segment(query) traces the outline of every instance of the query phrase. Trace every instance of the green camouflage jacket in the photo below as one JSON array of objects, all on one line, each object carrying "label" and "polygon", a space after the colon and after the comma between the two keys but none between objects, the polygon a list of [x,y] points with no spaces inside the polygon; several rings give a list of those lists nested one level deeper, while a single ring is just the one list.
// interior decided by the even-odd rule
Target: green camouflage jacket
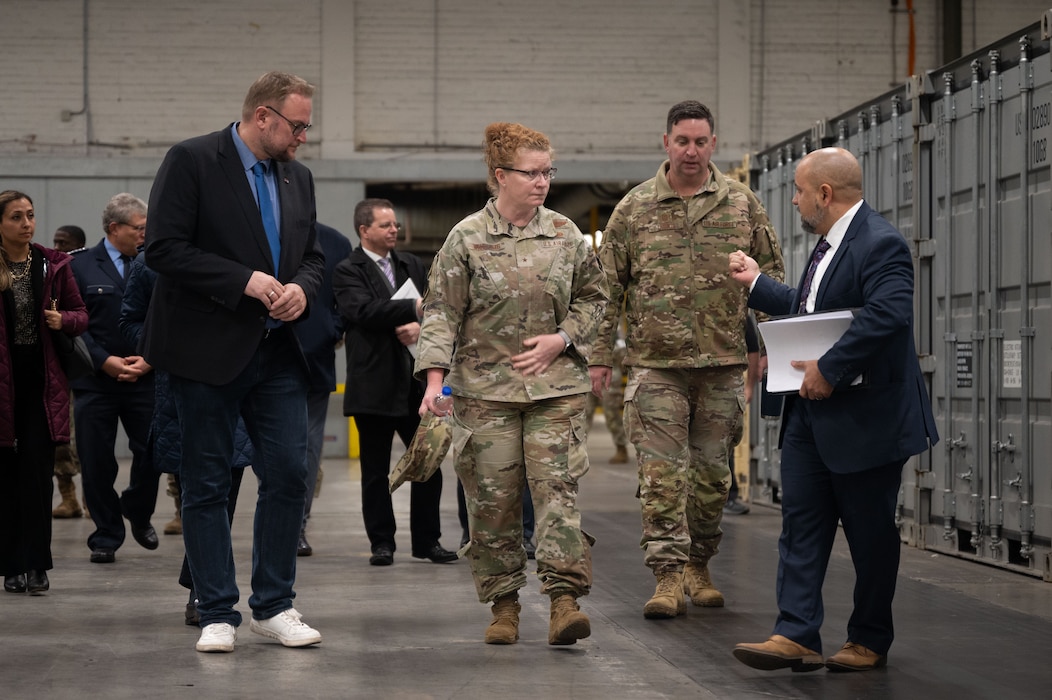
[{"label": "green camouflage jacket", "polygon": [[[543,207],[525,228],[517,228],[498,213],[492,198],[485,208],[461,221],[452,229],[431,267],[416,361],[416,376],[424,378],[428,368],[448,369],[446,381],[455,395],[486,400],[524,402],[590,391],[587,363],[607,298],[603,272],[590,243],[570,219]],[[571,350],[559,356],[543,374],[526,376],[512,367],[511,357],[527,350],[522,341],[537,335],[554,333],[562,329],[572,340]]]},{"label": "green camouflage jacket", "polygon": [[613,349],[619,308],[624,300],[628,328],[626,365],[656,368],[697,368],[747,364],[744,336],[748,290],[728,275],[728,254],[740,249],[755,259],[764,273],[780,281],[785,277],[780,247],[763,205],[747,186],[725,176],[710,163],[710,178],[701,192],[684,199],[667,183],[667,159],[654,178],[635,187],[617,205],[607,225],[599,255],[607,275],[610,297],[590,365],[614,366]]}]

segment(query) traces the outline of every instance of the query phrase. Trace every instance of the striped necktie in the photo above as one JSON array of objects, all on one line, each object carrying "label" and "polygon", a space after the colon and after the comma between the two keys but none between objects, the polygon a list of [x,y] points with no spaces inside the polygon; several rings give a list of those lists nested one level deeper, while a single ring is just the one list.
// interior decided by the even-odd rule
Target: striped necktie
[{"label": "striped necktie", "polygon": [[386,257],[379,260],[379,264],[393,290],[396,288],[395,278],[390,259]]}]

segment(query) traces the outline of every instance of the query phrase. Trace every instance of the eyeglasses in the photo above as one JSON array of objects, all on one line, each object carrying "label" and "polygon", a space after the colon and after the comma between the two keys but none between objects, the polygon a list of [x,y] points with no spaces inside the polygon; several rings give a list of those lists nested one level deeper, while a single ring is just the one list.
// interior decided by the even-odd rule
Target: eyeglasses
[{"label": "eyeglasses", "polygon": [[121,222],[123,225],[128,227],[139,233],[144,233],[146,229],[146,224],[140,225],[134,225],[130,223],[126,222]]},{"label": "eyeglasses", "polygon": [[545,170],[528,170],[530,171],[504,166],[496,166],[504,170],[516,172],[525,175],[529,181],[536,181],[538,177],[542,177],[546,180],[551,181],[555,176],[557,172],[557,168],[553,167]]},{"label": "eyeglasses", "polygon": [[305,124],[292,121],[286,117],[276,109],[268,105],[263,105],[272,111],[288,123],[292,130],[292,134],[294,138],[305,132],[311,128],[313,124]]}]

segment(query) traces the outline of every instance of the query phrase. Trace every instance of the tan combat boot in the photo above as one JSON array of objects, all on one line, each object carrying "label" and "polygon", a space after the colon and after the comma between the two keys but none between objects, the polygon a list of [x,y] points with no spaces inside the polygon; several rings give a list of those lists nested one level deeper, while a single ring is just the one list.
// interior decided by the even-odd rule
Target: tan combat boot
[{"label": "tan combat boot", "polygon": [[183,530],[181,518],[181,496],[176,495],[173,496],[175,503],[175,517],[165,525],[162,532],[166,535],[181,535]]},{"label": "tan combat boot", "polygon": [[80,518],[82,515],[82,510],[77,500],[75,483],[70,475],[55,475],[57,480],[62,500],[60,504],[54,508],[52,512],[53,518]]},{"label": "tan combat boot", "polygon": [[724,598],[722,593],[713,586],[707,566],[693,562],[688,562],[684,569],[683,584],[683,590],[695,606],[708,607],[724,607]]},{"label": "tan combat boot", "polygon": [[485,632],[485,643],[490,644],[514,644],[518,639],[519,614],[521,607],[518,601],[518,593],[514,592],[498,598],[494,602],[492,607],[493,619]]},{"label": "tan combat boot", "polygon": [[644,606],[644,617],[650,619],[663,619],[675,617],[686,612],[686,605],[683,588],[683,573],[674,571],[655,572],[657,583],[654,595]]},{"label": "tan combat boot", "polygon": [[575,644],[577,640],[587,638],[590,634],[590,621],[586,614],[581,612],[575,597],[570,594],[557,594],[552,597],[551,603],[550,624],[548,641],[549,645],[568,645]]},{"label": "tan combat boot", "polygon": [[609,463],[612,464],[624,464],[628,462],[628,455],[626,446],[622,445],[617,445],[615,454],[610,458]]}]

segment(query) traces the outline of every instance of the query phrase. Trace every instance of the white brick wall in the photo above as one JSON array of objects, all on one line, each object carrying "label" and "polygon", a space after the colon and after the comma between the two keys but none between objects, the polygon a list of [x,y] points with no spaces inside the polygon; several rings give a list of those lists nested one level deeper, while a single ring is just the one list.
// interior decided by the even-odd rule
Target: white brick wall
[{"label": "white brick wall", "polygon": [[[3,0],[4,41],[0,41],[1,155],[158,156],[177,140],[220,127],[237,117],[247,84],[266,69],[285,68],[319,84],[311,146],[300,152],[305,158],[320,157],[327,134],[332,134],[335,158],[354,156],[354,149],[477,149],[484,125],[493,120],[518,120],[549,133],[559,153],[660,155],[660,136],[667,107],[682,98],[699,98],[714,108],[719,123],[731,123],[757,150],[806,129],[818,118],[833,116],[871,98],[906,78],[907,21],[899,15],[897,37],[892,43],[890,3],[877,0],[749,0],[747,7],[734,0],[441,0],[223,0],[88,0]],[[1038,20],[1048,0],[965,0],[965,40],[981,45]],[[932,0],[916,0],[917,70],[937,68],[938,24]],[[749,51],[751,66],[720,66],[729,38],[717,36],[721,11],[746,22]],[[62,121],[61,111],[82,108],[83,7],[87,5],[89,114]],[[737,76],[750,97],[721,110],[718,74]],[[329,84],[340,107],[321,113]]]},{"label": "white brick wall", "polygon": [[359,2],[356,65],[358,140],[366,149],[413,144],[478,149],[485,125],[493,121],[519,121],[546,132],[561,152],[652,152],[658,147],[665,112],[672,103],[689,96],[711,101],[715,93],[716,44],[712,24],[703,21],[699,6],[715,7],[714,1],[687,5],[676,0],[653,0],[643,3],[614,0],[542,1],[526,3],[510,0],[482,3],[472,0],[444,0],[435,5],[407,0]]}]

